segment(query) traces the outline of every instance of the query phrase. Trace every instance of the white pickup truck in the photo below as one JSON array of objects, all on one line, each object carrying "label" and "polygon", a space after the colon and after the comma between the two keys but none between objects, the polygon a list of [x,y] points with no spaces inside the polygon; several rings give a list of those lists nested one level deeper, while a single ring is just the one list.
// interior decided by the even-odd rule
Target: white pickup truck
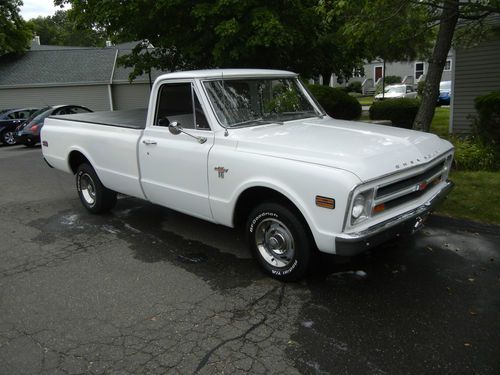
[{"label": "white pickup truck", "polygon": [[372,124],[337,120],[328,116],[293,72],[269,70],[229,69],[170,73],[160,76],[153,84],[148,111],[100,112],[47,118],[41,134],[43,155],[49,165],[75,175],[78,194],[85,208],[95,214],[114,208],[117,192],[136,197],[212,222],[227,226],[244,228],[253,254],[267,273],[281,280],[298,280],[309,270],[317,251],[342,255],[354,255],[399,235],[414,232],[435,204],[449,192],[453,185],[448,176],[454,150],[450,143],[431,134]]}]

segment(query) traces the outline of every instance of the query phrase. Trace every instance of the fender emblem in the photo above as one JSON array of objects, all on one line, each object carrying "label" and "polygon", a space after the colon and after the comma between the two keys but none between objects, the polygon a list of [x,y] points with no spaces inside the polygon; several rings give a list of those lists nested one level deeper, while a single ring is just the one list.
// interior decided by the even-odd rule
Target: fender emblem
[{"label": "fender emblem", "polygon": [[223,168],[225,167],[217,166],[219,167],[215,167],[214,170],[218,172],[218,177],[224,179],[224,175],[227,171],[228,173],[228,169]]}]

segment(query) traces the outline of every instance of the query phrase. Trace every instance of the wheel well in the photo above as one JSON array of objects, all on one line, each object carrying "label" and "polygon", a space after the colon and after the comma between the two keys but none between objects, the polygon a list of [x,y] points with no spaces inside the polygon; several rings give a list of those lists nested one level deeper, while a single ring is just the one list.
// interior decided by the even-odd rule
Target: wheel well
[{"label": "wheel well", "polygon": [[75,174],[76,174],[78,167],[83,163],[90,163],[88,160],[81,152],[77,151],[72,151],[69,156],[69,165],[74,175]]},{"label": "wheel well", "polygon": [[270,188],[262,187],[253,187],[246,190],[240,195],[236,204],[233,219],[236,228],[241,228],[244,226],[249,214],[254,207],[260,203],[269,202],[280,203],[297,213],[300,219],[306,224],[308,224],[301,212],[291,200],[281,193]]}]

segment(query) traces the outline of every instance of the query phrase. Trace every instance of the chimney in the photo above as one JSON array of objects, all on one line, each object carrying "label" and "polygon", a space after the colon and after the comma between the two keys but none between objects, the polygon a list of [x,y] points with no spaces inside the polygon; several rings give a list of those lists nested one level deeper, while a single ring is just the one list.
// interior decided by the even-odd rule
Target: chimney
[{"label": "chimney", "polygon": [[113,45],[111,41],[110,40],[106,40],[105,44],[107,48],[108,47],[112,47]]},{"label": "chimney", "polygon": [[40,45],[40,36],[35,35],[33,39],[33,43],[36,45]]}]

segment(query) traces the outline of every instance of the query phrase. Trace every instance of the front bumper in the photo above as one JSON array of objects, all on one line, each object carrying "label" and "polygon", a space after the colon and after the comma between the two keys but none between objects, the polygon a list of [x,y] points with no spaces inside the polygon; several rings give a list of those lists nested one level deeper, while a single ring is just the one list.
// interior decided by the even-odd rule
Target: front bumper
[{"label": "front bumper", "polygon": [[426,202],[416,208],[385,221],[374,225],[360,232],[350,233],[342,233],[336,237],[336,255],[352,256],[358,254],[400,235],[408,234],[412,234],[422,227],[424,220],[439,202],[443,200],[448,193],[452,190],[454,183],[448,180],[443,188]]}]

